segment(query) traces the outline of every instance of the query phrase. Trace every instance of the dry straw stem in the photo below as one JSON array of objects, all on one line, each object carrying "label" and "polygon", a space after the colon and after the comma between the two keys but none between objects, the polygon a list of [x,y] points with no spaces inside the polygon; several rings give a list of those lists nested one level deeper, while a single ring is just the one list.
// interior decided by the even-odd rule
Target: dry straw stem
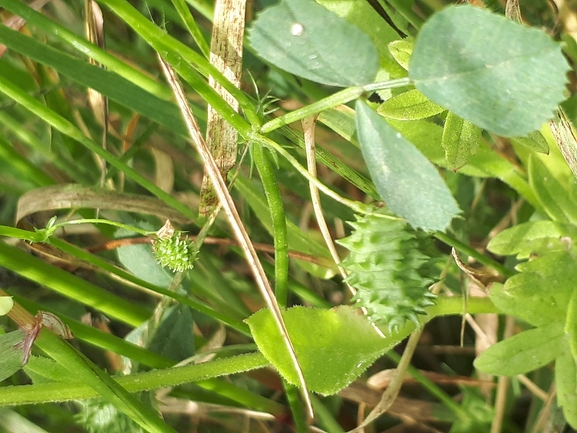
[{"label": "dry straw stem", "polygon": [[[235,87],[239,88],[242,75],[242,57],[245,22],[246,0],[217,0],[215,4],[214,20],[211,40],[210,61]],[[209,105],[208,110],[207,135],[207,145],[213,154],[223,178],[236,164],[238,132],[227,122]],[[205,173],[201,193],[200,214],[208,216],[218,201],[207,173]],[[211,76],[209,80],[210,86],[238,113],[239,103]]]},{"label": "dry straw stem", "polygon": [[216,194],[222,206],[236,238],[245,255],[248,265],[252,272],[258,287],[268,307],[272,313],[276,324],[286,346],[296,371],[304,400],[307,407],[308,414],[312,419],[313,415],[312,405],[307,391],[305,379],[290,338],[279,307],[275,300],[274,295],[261,264],[257,256],[256,251],[241,221],[240,217],[222,176],[218,169],[216,162],[205,143],[197,123],[189,106],[186,97],[173,69],[159,56],[160,64],[169,84],[173,91],[196,149],[199,153],[204,163],[206,172],[214,186]]},{"label": "dry straw stem", "polygon": [[[85,21],[86,35],[88,40],[100,48],[105,49],[105,41],[103,23],[104,21],[102,12],[97,3],[93,0],[85,0]],[[88,87],[88,100],[92,110],[96,118],[103,127],[101,140],[102,146],[106,151],[107,147],[108,123],[109,118],[108,107],[108,99],[98,92]],[[104,187],[107,171],[106,161],[101,157],[95,156],[101,168],[101,173],[100,186]],[[101,68],[103,66],[90,57],[88,62]]]}]

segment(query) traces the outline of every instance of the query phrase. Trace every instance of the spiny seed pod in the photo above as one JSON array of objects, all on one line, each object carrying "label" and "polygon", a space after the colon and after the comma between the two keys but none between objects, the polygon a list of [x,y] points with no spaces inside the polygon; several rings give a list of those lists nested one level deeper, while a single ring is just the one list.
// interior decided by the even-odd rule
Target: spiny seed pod
[{"label": "spiny seed pod", "polygon": [[358,290],[353,299],[356,306],[365,308],[371,321],[378,325],[388,325],[389,331],[394,332],[410,320],[419,326],[418,315],[425,313],[424,307],[432,305],[435,295],[427,289],[433,281],[428,276],[431,259],[420,250],[421,243],[427,239],[426,235],[411,229],[405,221],[369,215],[364,217],[357,216],[357,222],[348,222],[354,229],[353,234],[337,242],[351,252],[341,263],[348,273],[347,282]]},{"label": "spiny seed pod", "polygon": [[169,220],[167,220],[164,226],[156,233],[157,237],[152,243],[155,257],[161,266],[166,267],[175,272],[183,272],[193,268],[195,259],[198,252],[193,250],[192,243],[187,237],[183,237],[183,232],[174,229]]}]

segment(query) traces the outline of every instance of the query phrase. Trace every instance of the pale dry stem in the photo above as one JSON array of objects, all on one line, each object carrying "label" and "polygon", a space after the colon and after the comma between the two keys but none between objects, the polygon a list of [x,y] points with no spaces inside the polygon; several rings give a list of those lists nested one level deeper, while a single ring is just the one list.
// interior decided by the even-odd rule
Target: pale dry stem
[{"label": "pale dry stem", "polygon": [[159,56],[162,69],[173,91],[196,149],[199,153],[205,165],[205,170],[214,186],[216,193],[230,224],[231,228],[241,247],[261,294],[272,314],[279,331],[285,343],[299,380],[303,397],[309,417],[313,417],[312,404],[308,394],[304,377],[280,310],[261,264],[257,256],[256,251],[243,225],[235,205],[216,163],[203,138],[195,118],[188,104],[186,97],[173,69]]}]

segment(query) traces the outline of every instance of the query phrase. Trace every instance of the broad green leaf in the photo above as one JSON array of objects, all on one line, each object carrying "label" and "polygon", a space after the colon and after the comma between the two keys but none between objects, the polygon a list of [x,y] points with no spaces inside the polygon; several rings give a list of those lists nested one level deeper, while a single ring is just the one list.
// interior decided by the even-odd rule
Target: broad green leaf
[{"label": "broad green leaf", "polygon": [[253,24],[249,32],[249,41],[255,51],[263,59],[281,69],[312,81],[328,85],[345,87],[370,83],[374,80],[379,66],[377,50],[370,38],[357,27],[311,0],[283,0],[280,4],[267,8]]},{"label": "broad green leaf", "polygon": [[551,118],[558,104],[563,100],[568,66],[558,44],[541,31],[518,24],[484,9],[468,6],[451,6],[436,14],[423,26],[417,38],[410,63],[409,75],[419,90],[431,100],[478,126],[500,135],[509,137],[524,136],[540,128],[542,124]]},{"label": "broad green leaf", "polygon": [[548,154],[549,152],[549,147],[546,140],[543,136],[540,131],[536,131],[531,133],[524,137],[512,137],[511,140],[514,144],[519,144],[531,150],[539,153]]},{"label": "broad green leaf", "polygon": [[126,269],[135,275],[144,280],[155,285],[165,288],[169,287],[172,281],[173,277],[171,272],[160,265],[155,259],[150,245],[137,244],[117,248],[118,259]]},{"label": "broad green leaf", "polygon": [[[334,394],[352,382],[389,348],[396,343],[380,337],[365,317],[352,307],[342,306],[329,310],[297,306],[283,312],[283,317],[293,344],[308,387],[312,391],[325,395]],[[246,320],[250,328],[256,343],[263,354],[291,384],[299,384],[286,349],[269,310],[263,309],[256,313]]]},{"label": "broad green leaf", "polygon": [[539,201],[551,219],[558,222],[577,224],[577,207],[571,198],[568,191],[542,161],[538,154],[532,154],[529,158],[528,168],[530,184],[535,192]]},{"label": "broad green leaf", "polygon": [[549,253],[539,258],[521,264],[516,267],[520,272],[507,280],[504,286],[500,284],[494,284],[491,288],[490,297],[494,304],[504,313],[519,317],[535,326],[547,324],[554,320],[564,324],[566,315],[568,303],[574,289],[574,285],[577,280],[577,269],[575,265],[576,257],[570,252],[562,251]]},{"label": "broad green leaf", "polygon": [[25,335],[24,331],[20,330],[10,332],[0,335],[0,352],[2,355],[0,362],[0,382],[11,376],[15,373],[22,367],[24,356],[24,349],[22,345]]},{"label": "broad green leaf", "polygon": [[572,427],[577,428],[577,368],[575,359],[570,351],[568,349],[557,358],[555,366],[555,382],[557,389],[557,397],[558,405],[563,408],[563,413],[567,421]]},{"label": "broad green leaf", "polygon": [[451,112],[449,112],[446,119],[443,131],[442,144],[445,151],[446,161],[450,168],[456,170],[462,167],[468,162],[469,158],[477,153],[481,136],[481,130],[476,126]]},{"label": "broad green leaf", "polygon": [[[388,49],[387,44],[398,39],[400,35],[390,26],[385,24],[383,19],[367,1],[318,0],[316,2],[341,17],[345,19],[370,37],[376,48],[379,55],[379,69],[372,81],[385,81],[395,78],[403,77],[407,75],[406,70],[402,69],[395,60]],[[407,33],[408,24],[405,18],[394,8],[390,7],[386,4],[381,4],[401,30]],[[384,101],[393,95],[390,89],[376,91]]]},{"label": "broad green leaf", "polygon": [[495,254],[504,255],[517,255],[518,258],[523,259],[527,258],[532,254],[536,254],[543,255],[549,252],[556,251],[564,251],[570,249],[577,241],[577,227],[572,225],[559,223],[547,220],[534,221],[516,225],[501,232],[492,239],[487,246],[488,250]]},{"label": "broad green leaf", "polygon": [[12,308],[14,303],[12,297],[10,296],[0,296],[0,316],[6,315]]},{"label": "broad green leaf", "polygon": [[[525,174],[517,167],[506,159],[500,156],[485,143],[481,142],[476,154],[470,157],[467,164],[460,169],[461,174],[478,177],[494,177],[498,178],[513,188],[520,194],[533,206],[537,209],[542,208],[525,178]],[[441,145],[443,129],[438,125],[425,121],[404,122],[392,120],[388,122],[420,150],[434,163],[442,167],[449,168]]]},{"label": "broad green leaf", "polygon": [[566,341],[562,326],[558,321],[553,323],[528,330],[498,343],[490,347],[473,361],[476,368],[485,373],[504,376],[511,376],[526,373],[547,365],[566,350]]},{"label": "broad green leaf", "polygon": [[412,54],[414,43],[406,40],[397,40],[388,44],[389,51],[395,59],[405,70],[409,70],[409,64],[410,58]]},{"label": "broad green leaf", "polygon": [[[321,0],[316,0],[316,2],[349,22],[357,27],[371,38],[377,49],[380,55],[382,64],[385,57],[390,58],[391,54],[387,48],[387,43],[398,39],[399,35],[391,26],[384,24],[383,19],[368,2],[364,1]],[[394,9],[385,6],[385,8],[392,16],[396,16],[395,22],[400,28],[406,32],[406,26],[401,15],[395,12]]]},{"label": "broad green leaf", "polygon": [[378,113],[385,117],[400,120],[416,120],[430,117],[445,111],[445,109],[433,103],[417,90],[413,89],[393,97],[381,104],[377,110]]},{"label": "broad green leaf", "polygon": [[161,323],[154,335],[149,345],[149,350],[179,362],[194,355],[195,351],[193,325],[193,319],[190,308],[185,305],[179,304],[168,309],[165,313]]},{"label": "broad green leaf", "polygon": [[365,103],[357,100],[356,107],[356,119],[357,131],[364,159],[377,189],[391,211],[404,218],[414,227],[429,231],[444,231],[460,211],[455,200],[435,167],[427,160],[419,150]]},{"label": "broad green leaf", "polygon": [[[497,177],[517,191],[533,206],[537,209],[541,209],[540,205],[528,184],[522,171],[508,160],[500,156],[482,141],[476,155],[471,157],[466,165],[460,169],[460,173],[477,177]],[[410,142],[414,144],[430,161],[442,167],[449,168],[441,145],[443,129],[438,125],[424,120],[408,122],[389,120],[388,122]],[[354,145],[359,146],[356,134],[354,111],[345,106],[325,111],[319,116],[319,120]]]}]

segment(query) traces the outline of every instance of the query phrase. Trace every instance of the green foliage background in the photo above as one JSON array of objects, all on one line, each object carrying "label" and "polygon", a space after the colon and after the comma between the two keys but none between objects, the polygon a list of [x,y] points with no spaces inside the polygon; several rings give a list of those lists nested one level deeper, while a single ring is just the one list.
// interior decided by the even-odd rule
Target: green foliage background
[{"label": "green foliage background", "polygon": [[[419,385],[407,385],[374,427],[381,432],[412,419],[418,428],[457,432],[485,431],[530,432],[577,427],[577,298],[575,268],[577,142],[572,127],[575,114],[571,83],[577,45],[570,35],[552,28],[557,17],[535,1],[524,2],[517,16],[514,1],[506,11],[491,2],[484,8],[433,1],[293,0],[254,3],[248,16],[241,89],[235,88],[207,59],[214,4],[203,0],[101,1],[107,48],[88,43],[84,35],[84,5],[73,1],[52,2],[39,11],[19,0],[0,0],[5,24],[0,27],[0,138],[0,325],[0,431],[44,431],[176,431],[307,430],[307,423],[334,433],[357,428],[356,410],[378,404],[380,391],[374,390],[380,374],[400,363],[395,349],[408,335],[422,336],[411,366],[403,366]],[[240,214],[271,281],[309,390],[316,418],[309,420],[299,391],[300,377],[223,214],[211,225],[197,212],[204,164],[191,145],[186,126],[158,65],[158,54],[174,68],[183,83],[192,109],[204,132],[209,104],[240,133],[238,163],[227,179]],[[306,142],[300,121],[317,115],[315,156],[319,174],[307,173]],[[462,316],[497,312],[487,329],[462,327]],[[89,88],[108,99],[108,130],[89,100]],[[210,75],[240,103],[240,115],[207,83]],[[322,212],[332,239],[340,239],[336,262],[321,234]],[[156,234],[168,218],[178,229],[165,235]],[[320,206],[312,205],[310,184],[321,190]],[[480,340],[496,342],[482,353],[473,348]],[[493,380],[485,374],[498,375],[498,391],[480,380]],[[6,20],[14,14],[25,19],[23,28]],[[67,327],[76,336],[71,345],[63,340]],[[192,414],[185,409],[191,401],[198,406]],[[520,406],[529,396],[529,409]]]}]

